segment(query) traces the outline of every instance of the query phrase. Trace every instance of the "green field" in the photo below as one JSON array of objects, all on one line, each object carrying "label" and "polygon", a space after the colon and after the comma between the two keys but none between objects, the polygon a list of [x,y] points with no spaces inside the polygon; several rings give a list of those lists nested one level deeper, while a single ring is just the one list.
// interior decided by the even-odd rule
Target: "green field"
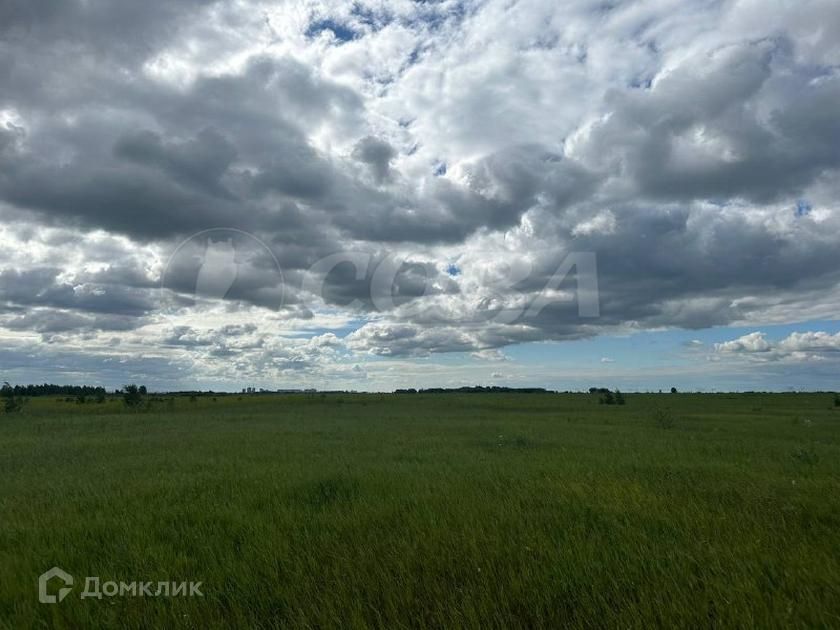
[{"label": "green field", "polygon": [[[628,395],[626,406],[599,405],[596,396],[534,394],[332,395],[184,397],[133,413],[115,398],[99,405],[32,398],[19,414],[0,415],[0,620],[3,627],[126,628],[539,627],[840,627],[840,413],[829,394]],[[105,581],[201,581],[203,597],[81,597],[85,575]],[[73,591],[59,604],[39,604],[37,577],[55,564],[76,577]]]}]

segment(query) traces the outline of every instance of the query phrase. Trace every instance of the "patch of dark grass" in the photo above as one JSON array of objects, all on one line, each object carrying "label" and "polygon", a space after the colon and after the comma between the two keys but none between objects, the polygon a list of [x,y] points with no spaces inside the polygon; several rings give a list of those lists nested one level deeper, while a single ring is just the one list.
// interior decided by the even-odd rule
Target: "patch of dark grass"
[{"label": "patch of dark grass", "polygon": [[359,494],[360,485],[357,480],[346,476],[333,476],[303,484],[291,492],[295,500],[309,507],[319,509],[338,504],[349,503],[356,499]]},{"label": "patch of dark grass", "polygon": [[811,447],[807,448],[800,448],[793,451],[790,456],[799,463],[808,466],[815,466],[819,461],[819,457],[815,450]]},{"label": "patch of dark grass", "polygon": [[672,412],[668,409],[659,408],[659,409],[654,410],[653,415],[654,422],[657,427],[661,429],[670,429],[674,428],[676,421]]},{"label": "patch of dark grass", "polygon": [[522,451],[534,449],[538,447],[539,443],[532,438],[525,435],[519,434],[508,435],[500,434],[492,441],[482,441],[481,444],[485,449],[495,452],[504,451]]}]

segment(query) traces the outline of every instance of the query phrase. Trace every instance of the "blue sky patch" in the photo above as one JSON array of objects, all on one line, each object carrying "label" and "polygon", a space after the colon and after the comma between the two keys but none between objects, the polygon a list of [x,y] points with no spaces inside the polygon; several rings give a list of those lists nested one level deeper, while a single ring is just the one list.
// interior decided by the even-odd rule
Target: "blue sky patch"
[{"label": "blue sky patch", "polygon": [[807,216],[813,210],[812,205],[807,201],[801,199],[797,201],[795,211],[795,216],[800,217]]},{"label": "blue sky patch", "polygon": [[331,31],[335,37],[339,42],[344,43],[351,41],[357,38],[360,35],[348,25],[337,22],[329,18],[325,18],[311,22],[305,33],[308,38],[315,38],[325,31]]}]

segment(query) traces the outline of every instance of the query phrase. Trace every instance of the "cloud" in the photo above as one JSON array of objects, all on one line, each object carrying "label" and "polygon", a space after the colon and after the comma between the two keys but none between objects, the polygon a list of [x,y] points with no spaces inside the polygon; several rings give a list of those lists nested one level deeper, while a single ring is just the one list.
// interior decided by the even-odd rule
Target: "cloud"
[{"label": "cloud", "polygon": [[236,150],[229,140],[210,127],[198,132],[195,138],[182,142],[168,142],[163,140],[159,134],[147,130],[125,135],[117,139],[114,150],[116,156],[169,173],[175,178],[190,186],[205,188],[213,192],[226,193],[220,186],[220,179],[226,172],[236,157]]},{"label": "cloud", "polygon": [[[79,352],[79,338],[105,345],[115,332],[188,366],[185,353],[198,357],[192,369],[226,375],[231,363],[245,371],[328,373],[333,356],[337,378],[353,377],[342,352],[373,359],[465,351],[492,361],[504,346],[535,341],[580,339],[618,331],[779,323],[830,317],[837,309],[840,157],[838,7],[828,0],[808,0],[789,7],[747,2],[604,4],[581,2],[383,3],[365,0],[341,6],[315,1],[276,5],[254,1],[154,0],[145,3],[7,2],[0,11],[0,204],[6,252],[0,254],[0,326],[12,345],[29,334]],[[166,262],[187,237],[221,226],[252,234],[271,251],[237,260],[237,281],[219,304],[207,306],[194,296],[201,241],[168,267]],[[798,339],[775,343],[757,333],[717,345],[714,356],[829,356],[827,340]],[[597,258],[599,318],[580,317],[577,277],[555,277],[573,252],[593,252]],[[347,326],[340,343],[314,350],[297,342],[272,342],[268,324],[290,333],[320,337],[322,322]],[[361,271],[347,262],[328,268],[313,290],[305,270],[337,252],[361,252],[368,262]],[[384,284],[376,272],[393,253],[405,261]],[[162,312],[160,290],[163,276],[177,313]],[[537,299],[548,303],[525,317]]]},{"label": "cloud", "polygon": [[359,161],[368,165],[370,168],[374,178],[377,183],[382,183],[389,179],[390,175],[391,162],[396,155],[394,148],[385,141],[369,136],[360,140],[355,146],[353,152],[353,157]]},{"label": "cloud", "polygon": [[770,344],[765,338],[765,334],[761,332],[753,332],[734,340],[715,344],[715,351],[722,353],[762,353],[769,352],[771,348]]},{"label": "cloud", "polygon": [[[828,168],[836,168],[840,154],[834,141],[840,136],[840,128],[830,113],[830,103],[839,96],[840,82],[834,78],[814,82],[811,70],[796,67],[789,40],[783,38],[725,46],[689,58],[657,79],[649,90],[613,91],[607,95],[608,115],[591,127],[587,135],[576,144],[574,153],[592,168],[609,169],[617,165],[627,170],[629,182],[640,196],[671,200],[738,198],[763,203],[794,195]],[[770,112],[766,117],[758,113],[759,103]],[[816,130],[825,135],[817,139]]]},{"label": "cloud", "polygon": [[840,333],[834,334],[818,331],[794,332],[777,342],[767,341],[765,333],[756,331],[735,340],[714,344],[715,352],[721,355],[739,355],[755,360],[768,361],[801,360],[814,361],[830,359],[835,360],[840,360]]}]

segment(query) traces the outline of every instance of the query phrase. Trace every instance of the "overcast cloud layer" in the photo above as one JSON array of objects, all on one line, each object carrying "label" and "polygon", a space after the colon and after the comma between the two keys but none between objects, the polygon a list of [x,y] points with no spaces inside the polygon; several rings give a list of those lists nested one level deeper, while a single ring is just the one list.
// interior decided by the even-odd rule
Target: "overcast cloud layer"
[{"label": "overcast cloud layer", "polygon": [[[140,379],[162,388],[259,385],[383,389],[414,384],[457,384],[515,373],[505,352],[521,343],[576,340],[648,330],[748,326],[756,331],[699,351],[709,365],[794,364],[838,362],[838,336],[815,330],[769,343],[759,329],[766,325],[837,319],[840,276],[840,4],[834,0],[653,0],[621,2],[530,0],[356,2],[161,0],[138,2],[8,0],[0,4],[0,343],[2,364],[13,379],[116,383]],[[582,294],[574,273],[557,285],[551,278],[577,252],[597,258],[598,316],[581,315]],[[441,362],[432,381],[421,362],[450,353],[464,357],[462,364]],[[513,384],[530,384],[520,371]]]}]

